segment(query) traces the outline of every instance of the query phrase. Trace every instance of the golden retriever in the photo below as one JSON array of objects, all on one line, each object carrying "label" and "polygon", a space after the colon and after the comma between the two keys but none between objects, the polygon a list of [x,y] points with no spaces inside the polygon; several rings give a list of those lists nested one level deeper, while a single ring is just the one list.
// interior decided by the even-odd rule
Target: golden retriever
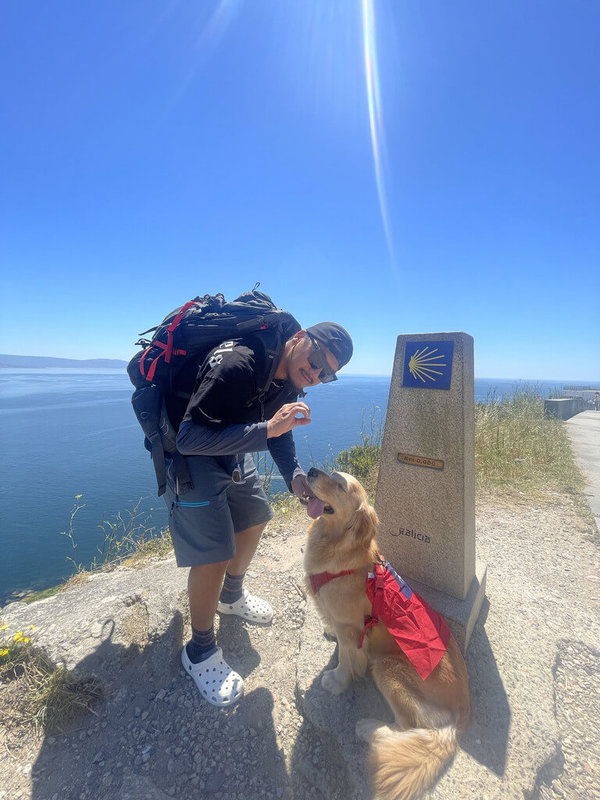
[{"label": "golden retriever", "polygon": [[[315,602],[328,632],[334,634],[338,643],[338,666],[323,673],[321,686],[334,694],[342,693],[354,679],[364,675],[369,667],[377,686],[395,714],[395,724],[391,725],[370,719],[359,720],[356,727],[357,738],[371,743],[369,759],[376,797],[385,800],[407,800],[427,788],[458,749],[458,738],[470,722],[470,704],[467,672],[464,660],[454,638],[450,638],[446,651],[437,665],[424,681],[383,624],[377,624],[368,628],[361,648],[359,643],[372,607],[366,592],[366,579],[379,557],[376,539],[378,519],[361,484],[349,474],[337,472],[330,475],[313,468],[306,477],[314,497],[309,501],[309,514],[316,519],[310,526],[304,560],[308,590]],[[309,580],[323,573],[331,573],[320,586]],[[333,579],[331,575],[349,572]]]}]

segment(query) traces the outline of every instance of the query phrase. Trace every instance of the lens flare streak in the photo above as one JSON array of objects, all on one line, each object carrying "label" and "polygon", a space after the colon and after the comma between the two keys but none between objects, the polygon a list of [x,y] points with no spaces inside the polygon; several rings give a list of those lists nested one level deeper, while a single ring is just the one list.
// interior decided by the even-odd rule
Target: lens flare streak
[{"label": "lens flare streak", "polygon": [[218,48],[222,40],[240,12],[244,0],[218,0],[214,10],[206,22],[201,24],[201,28],[197,34],[193,31],[194,40],[195,62],[173,98],[173,103],[179,102],[189,88],[201,68]]},{"label": "lens flare streak", "polygon": [[205,28],[202,32],[198,40],[197,45],[200,50],[211,52],[218,46],[225,33],[239,12],[242,4],[242,0],[219,0],[219,1]]},{"label": "lens flare streak", "polygon": [[369,116],[370,132],[378,197],[385,237],[392,265],[394,269],[396,264],[391,227],[389,216],[387,195],[384,178],[385,150],[380,94],[373,0],[362,0],[362,12],[365,73]]}]

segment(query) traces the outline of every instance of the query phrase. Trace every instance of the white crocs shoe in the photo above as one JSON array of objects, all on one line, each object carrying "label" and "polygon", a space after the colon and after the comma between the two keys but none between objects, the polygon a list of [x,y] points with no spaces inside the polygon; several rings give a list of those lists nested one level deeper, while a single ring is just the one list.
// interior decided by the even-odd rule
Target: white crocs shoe
[{"label": "white crocs shoe", "polygon": [[219,601],[217,609],[220,613],[225,614],[236,615],[251,622],[270,623],[273,617],[273,610],[270,604],[266,601],[248,592],[246,588],[242,588],[242,596],[238,600],[231,604],[224,603]]},{"label": "white crocs shoe", "polygon": [[230,668],[223,658],[222,649],[218,647],[214,653],[206,659],[198,663],[191,662],[184,645],[181,655],[181,661],[186,673],[192,677],[203,697],[213,705],[222,707],[231,705],[241,698],[244,692],[244,683],[242,677]]}]

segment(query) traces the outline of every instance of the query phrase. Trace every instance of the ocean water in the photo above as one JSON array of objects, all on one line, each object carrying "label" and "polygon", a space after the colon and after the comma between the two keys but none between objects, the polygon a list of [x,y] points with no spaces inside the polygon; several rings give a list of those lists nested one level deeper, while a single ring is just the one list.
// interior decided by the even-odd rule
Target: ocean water
[{"label": "ocean water", "polygon": [[[168,524],[165,503],[157,497],[152,463],[143,447],[143,438],[130,405],[132,387],[125,372],[108,370],[83,371],[78,369],[1,369],[0,374],[0,423],[3,465],[0,498],[0,605],[19,592],[44,589],[64,580],[74,572],[74,564],[88,565],[98,555],[104,539],[102,524],[118,525],[118,514],[126,521],[136,506],[145,525],[159,529]],[[390,383],[389,377],[341,376],[339,382],[311,389],[305,398],[312,411],[312,423],[295,431],[296,447],[302,466],[330,466],[337,452],[359,442],[363,433],[375,433],[383,427]],[[484,402],[494,395],[512,394],[523,382],[505,380],[475,379],[476,402]],[[558,381],[530,382],[544,395],[562,386]],[[284,491],[283,481],[274,473],[270,491]]]}]

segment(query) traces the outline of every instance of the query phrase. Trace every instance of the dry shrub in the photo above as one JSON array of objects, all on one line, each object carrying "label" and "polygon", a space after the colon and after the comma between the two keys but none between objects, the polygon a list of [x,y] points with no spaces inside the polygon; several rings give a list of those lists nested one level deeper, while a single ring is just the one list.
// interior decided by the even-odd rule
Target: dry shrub
[{"label": "dry shrub", "polygon": [[6,728],[31,727],[37,732],[59,730],[90,710],[102,697],[101,685],[96,678],[80,678],[62,666],[56,666],[45,653],[25,639],[16,639],[2,646],[0,654],[0,715]]},{"label": "dry shrub", "polygon": [[583,477],[575,461],[564,422],[553,418],[544,418],[544,400],[532,390],[522,390],[511,397],[475,405],[475,433],[476,471],[478,488],[487,490],[497,488],[510,492],[519,492],[536,498],[551,492],[581,493],[584,483]]}]

